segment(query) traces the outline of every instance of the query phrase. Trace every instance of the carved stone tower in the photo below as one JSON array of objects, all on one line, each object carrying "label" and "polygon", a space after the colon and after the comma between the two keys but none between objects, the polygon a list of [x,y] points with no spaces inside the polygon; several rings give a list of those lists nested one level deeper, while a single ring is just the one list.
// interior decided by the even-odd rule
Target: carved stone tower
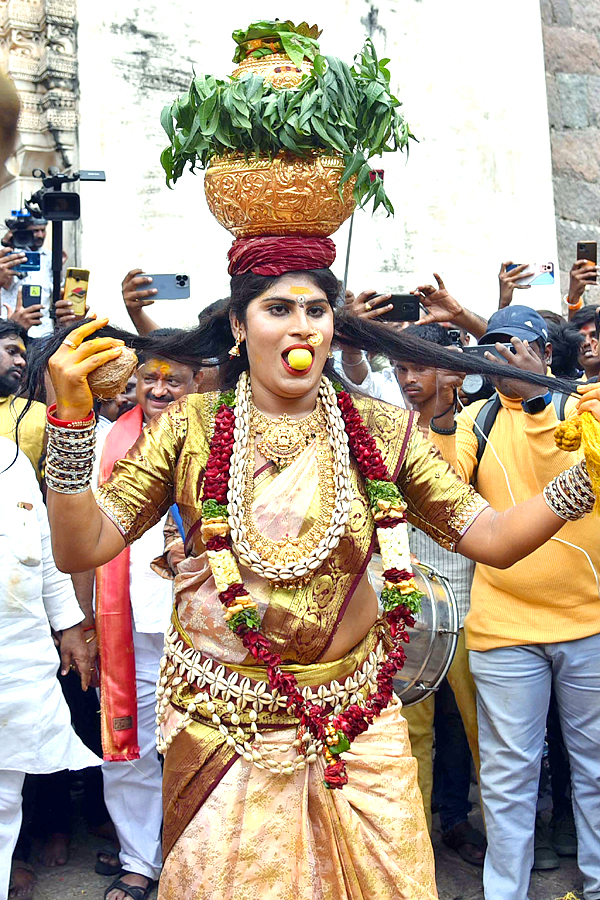
[{"label": "carved stone tower", "polygon": [[2,199],[2,213],[8,214],[11,206],[19,207],[22,195],[26,198],[41,184],[30,176],[33,168],[39,167],[45,170],[52,164],[64,169],[72,165],[77,168],[77,149],[78,101],[76,0],[0,0],[0,64],[13,80],[21,99],[22,107],[16,156],[9,164],[11,178],[5,176],[0,195]]}]

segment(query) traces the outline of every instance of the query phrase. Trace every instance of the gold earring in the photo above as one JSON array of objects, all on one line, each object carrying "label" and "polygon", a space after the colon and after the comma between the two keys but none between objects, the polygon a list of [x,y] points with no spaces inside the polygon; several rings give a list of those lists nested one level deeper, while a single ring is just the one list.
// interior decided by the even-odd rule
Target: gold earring
[{"label": "gold earring", "polygon": [[322,332],[315,328],[315,331],[308,335],[307,340],[310,345],[314,347],[320,346],[323,341],[323,336]]},{"label": "gold earring", "polygon": [[333,359],[334,357],[334,355],[332,351],[330,350],[328,353],[328,359]]},{"label": "gold earring", "polygon": [[241,333],[238,333],[235,339],[235,343],[233,347],[229,351],[229,355],[231,358],[240,357],[240,345],[242,341]]}]

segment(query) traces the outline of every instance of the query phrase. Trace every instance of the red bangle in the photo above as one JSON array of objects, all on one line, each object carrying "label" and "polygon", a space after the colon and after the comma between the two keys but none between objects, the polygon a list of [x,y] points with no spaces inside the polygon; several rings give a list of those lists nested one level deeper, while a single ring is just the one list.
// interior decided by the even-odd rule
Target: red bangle
[{"label": "red bangle", "polygon": [[88,626],[82,629],[84,633],[85,632],[92,630],[96,631],[96,628],[95,623],[94,625]]},{"label": "red bangle", "polygon": [[81,420],[69,421],[62,420],[55,417],[54,414],[57,408],[57,404],[52,404],[47,410],[47,418],[48,422],[56,427],[61,427],[67,429],[80,429],[87,428],[94,420],[95,417],[93,409],[87,417]]}]

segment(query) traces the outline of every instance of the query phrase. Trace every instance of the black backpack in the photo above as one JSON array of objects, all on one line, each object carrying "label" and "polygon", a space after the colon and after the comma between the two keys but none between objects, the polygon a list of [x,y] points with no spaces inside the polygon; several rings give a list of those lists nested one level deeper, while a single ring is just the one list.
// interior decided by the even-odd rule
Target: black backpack
[{"label": "black backpack", "polygon": [[[492,396],[479,410],[475,418],[475,423],[473,430],[477,439],[477,465],[478,467],[487,445],[486,437],[488,438],[498,413],[501,407],[501,401],[496,391]],[[556,411],[557,418],[562,421],[565,417],[565,409],[568,395],[557,392],[552,392],[552,402]],[[477,476],[475,472],[473,479]]]}]

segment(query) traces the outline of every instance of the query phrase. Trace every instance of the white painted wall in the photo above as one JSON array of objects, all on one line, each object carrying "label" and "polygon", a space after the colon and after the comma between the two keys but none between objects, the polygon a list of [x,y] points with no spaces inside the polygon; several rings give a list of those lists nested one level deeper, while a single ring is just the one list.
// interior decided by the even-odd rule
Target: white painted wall
[{"label": "white painted wall", "polygon": [[[349,283],[356,292],[365,287],[406,290],[431,279],[434,270],[442,273],[450,290],[466,304],[488,315],[497,303],[497,274],[502,258],[521,262],[557,259],[539,5],[537,0],[506,0],[501,6],[465,0],[381,0],[378,6],[361,0],[306,0],[301,6],[302,17],[323,27],[322,49],[351,61],[370,27],[380,55],[390,56],[395,85],[419,144],[413,144],[408,165],[402,156],[385,156],[386,185],[397,210],[395,220],[360,212],[356,217]],[[225,76],[233,69],[231,31],[261,17],[298,18],[298,4],[289,0],[230,0],[225,7],[188,0],[172,0],[168,3],[137,0],[80,0],[78,5],[81,96],[80,166],[106,169],[107,183],[82,185],[83,230],[80,264],[91,268],[90,300],[93,308],[123,323],[127,321],[120,298],[120,281],[127,270],[138,265],[152,272],[188,271],[192,279],[192,297],[188,304],[158,303],[148,311],[163,325],[192,322],[201,306],[227,294],[226,253],[232,239],[212,218],[205,203],[201,176],[186,175],[171,192],[165,186],[158,158],[165,141],[159,122],[160,109],[186,85],[192,70]],[[558,288],[537,288],[517,295],[532,306],[559,308]],[[342,277],[347,230],[345,226],[336,237],[339,249],[335,272]]]}]

